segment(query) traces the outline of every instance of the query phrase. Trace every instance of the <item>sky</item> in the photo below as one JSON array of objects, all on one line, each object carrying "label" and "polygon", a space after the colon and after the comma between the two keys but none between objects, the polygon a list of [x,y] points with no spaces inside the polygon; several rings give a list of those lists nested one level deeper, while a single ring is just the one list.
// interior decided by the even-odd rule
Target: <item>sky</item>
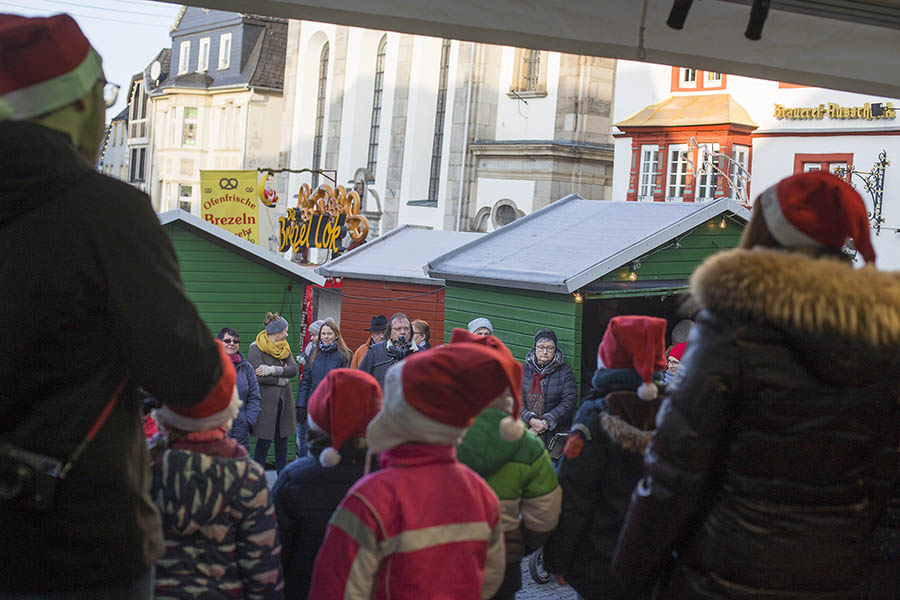
[{"label": "sky", "polygon": [[127,88],[132,76],[145,68],[162,48],[171,46],[169,32],[180,10],[180,5],[146,0],[0,0],[0,11],[28,16],[47,16],[65,11],[75,19],[91,43],[103,59],[104,70],[107,80],[122,85],[116,104],[107,111],[107,119],[113,118],[127,105]]}]

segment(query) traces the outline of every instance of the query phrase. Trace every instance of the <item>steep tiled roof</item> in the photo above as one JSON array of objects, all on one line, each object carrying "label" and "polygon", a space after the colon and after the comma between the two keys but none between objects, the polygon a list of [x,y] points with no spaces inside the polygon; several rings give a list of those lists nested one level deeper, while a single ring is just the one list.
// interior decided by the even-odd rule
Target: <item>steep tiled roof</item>
[{"label": "steep tiled roof", "polygon": [[265,32],[261,35],[262,45],[257,63],[249,82],[250,87],[256,87],[283,90],[288,24],[283,20],[267,20],[265,24]]}]

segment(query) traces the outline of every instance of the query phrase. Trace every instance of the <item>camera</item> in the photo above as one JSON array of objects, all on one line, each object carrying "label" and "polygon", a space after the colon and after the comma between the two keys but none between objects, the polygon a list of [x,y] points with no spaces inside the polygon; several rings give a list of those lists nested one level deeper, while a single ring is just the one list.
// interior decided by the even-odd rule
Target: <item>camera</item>
[{"label": "camera", "polygon": [[64,466],[59,460],[22,449],[5,442],[0,442],[0,502],[16,503],[29,508],[40,510],[46,510],[52,507],[56,486],[63,473]]}]

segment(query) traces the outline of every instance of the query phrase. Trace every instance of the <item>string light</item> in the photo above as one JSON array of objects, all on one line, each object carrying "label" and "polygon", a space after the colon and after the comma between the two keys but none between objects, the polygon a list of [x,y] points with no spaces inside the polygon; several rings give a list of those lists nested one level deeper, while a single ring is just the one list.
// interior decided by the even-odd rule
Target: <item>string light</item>
[{"label": "string light", "polygon": [[574,300],[576,304],[578,304],[582,303],[584,299],[582,294],[581,293],[577,291],[573,293]]},{"label": "string light", "polygon": [[638,277],[636,272],[641,266],[640,260],[633,261],[631,271],[629,272],[628,279],[631,281],[636,281]]},{"label": "string light", "polygon": [[726,219],[724,215],[723,215],[720,221],[719,226],[720,229],[725,229],[727,226]]}]

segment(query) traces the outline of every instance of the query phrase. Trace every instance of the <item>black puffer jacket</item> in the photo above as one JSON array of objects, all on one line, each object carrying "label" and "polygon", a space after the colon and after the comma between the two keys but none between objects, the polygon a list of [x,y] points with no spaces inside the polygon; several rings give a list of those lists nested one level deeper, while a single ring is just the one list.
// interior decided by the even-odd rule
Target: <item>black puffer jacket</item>
[{"label": "black puffer jacket", "polygon": [[535,373],[543,373],[546,377],[540,382],[544,400],[542,414],[538,415],[524,406],[524,399],[521,417],[527,426],[531,418],[539,418],[547,421],[549,429],[540,436],[546,445],[556,432],[566,432],[571,424],[577,401],[577,389],[573,371],[564,361],[563,351],[557,347],[554,357],[548,365],[542,369],[537,365],[534,350],[529,351],[524,365],[523,386],[523,395],[529,392]]},{"label": "black puffer jacket", "polygon": [[[864,596],[869,536],[895,478],[900,418],[897,413],[900,379],[900,279],[868,268],[856,270],[835,260],[767,249],[726,251],[707,260],[692,276],[692,293],[702,309],[678,371],[658,415],[658,428],[644,459],[645,476],[634,492],[612,567],[629,590],[639,589],[665,570],[662,598],[854,598]],[[663,564],[676,551],[674,565]]]},{"label": "black puffer jacket", "polygon": [[366,450],[362,448],[349,448],[352,442],[344,444],[341,450],[342,460],[337,466],[326,468],[319,463],[319,456],[331,438],[313,444],[310,449],[310,455],[297,459],[284,469],[273,488],[275,507],[282,547],[282,561],[285,580],[285,598],[306,598],[309,592],[316,555],[323,541],[329,520],[346,493],[358,479],[363,476]]}]

